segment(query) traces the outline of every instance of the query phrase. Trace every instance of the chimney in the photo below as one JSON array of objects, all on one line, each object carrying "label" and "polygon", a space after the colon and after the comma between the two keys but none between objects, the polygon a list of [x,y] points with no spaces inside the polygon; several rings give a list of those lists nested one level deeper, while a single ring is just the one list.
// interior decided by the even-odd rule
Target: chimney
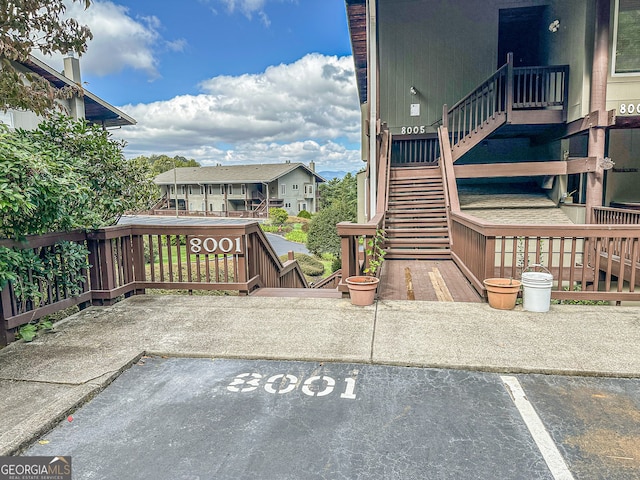
[{"label": "chimney", "polygon": [[315,163],[314,161],[310,161],[309,164],[309,169],[313,172],[315,172]]},{"label": "chimney", "polygon": [[[68,57],[64,58],[64,75],[69,79],[76,83],[79,88],[82,89],[82,84],[80,70],[79,59],[74,57],[72,52]],[[71,112],[71,114],[75,120],[85,118],[85,108],[83,96],[78,95],[74,95],[69,101]]]}]

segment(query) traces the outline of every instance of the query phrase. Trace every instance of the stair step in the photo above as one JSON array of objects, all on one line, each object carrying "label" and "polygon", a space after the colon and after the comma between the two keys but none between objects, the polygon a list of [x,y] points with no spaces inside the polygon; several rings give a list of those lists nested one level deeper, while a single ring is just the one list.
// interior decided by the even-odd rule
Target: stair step
[{"label": "stair step", "polygon": [[420,196],[420,194],[416,192],[415,194],[411,196],[393,197],[389,198],[388,203],[391,204],[402,204],[423,203],[436,204],[438,203],[444,206],[445,202],[444,198],[435,196],[431,197],[427,196]]},{"label": "stair step", "polygon": [[399,191],[391,191],[389,195],[389,199],[413,198],[417,195],[421,197],[436,198],[440,198],[444,200],[444,190],[440,189],[436,190],[432,190],[425,192],[424,190],[416,189],[415,190]]},{"label": "stair step", "polygon": [[426,208],[416,209],[396,209],[388,212],[389,218],[400,217],[404,218],[408,216],[415,218],[433,218],[434,213],[435,214],[443,216],[446,215],[446,210],[443,208],[437,208],[433,208],[425,209]]},{"label": "stair step", "polygon": [[447,225],[446,217],[444,215],[440,216],[434,216],[421,218],[411,217],[408,218],[404,217],[400,218],[388,217],[386,220],[386,225],[390,228],[394,228],[394,226],[403,227],[411,227],[415,225],[419,226],[430,225]]},{"label": "stair step", "polygon": [[440,222],[434,222],[424,223],[417,226],[416,227],[402,224],[397,226],[389,226],[388,224],[386,229],[385,227],[385,232],[390,235],[393,234],[399,235],[408,234],[412,234],[417,235],[423,232],[435,232],[433,233],[447,232],[449,231],[448,226],[446,221],[442,221]]},{"label": "stair step", "polygon": [[441,259],[447,259],[451,258],[451,251],[448,249],[388,249],[385,259],[391,260],[392,259],[432,259],[436,260]]},{"label": "stair step", "polygon": [[448,229],[445,225],[444,227],[439,226],[437,227],[431,227],[400,229],[386,228],[385,232],[387,239],[411,237],[419,238],[429,236],[434,236],[441,234],[440,236],[448,236]]},{"label": "stair step", "polygon": [[393,179],[395,178],[390,178],[390,182],[396,185],[409,185],[417,183],[442,183],[442,178],[438,176],[439,177],[409,177],[399,178]]},{"label": "stair step", "polygon": [[394,181],[410,179],[439,178],[441,178],[441,169],[438,167],[424,167],[420,168],[414,168],[412,169],[408,168],[394,169],[392,168],[390,172],[390,179]]},{"label": "stair step", "polygon": [[388,202],[388,209],[385,216],[386,244],[386,259],[451,259],[449,234],[443,184],[440,166],[422,167],[391,168]]},{"label": "stair step", "polygon": [[388,242],[388,249],[407,248],[413,248],[417,249],[428,248],[449,248],[450,243],[448,238],[401,238],[399,239],[394,239]]},{"label": "stair step", "polygon": [[404,187],[390,186],[389,189],[389,195],[400,195],[409,193],[414,192],[419,192],[425,195],[436,193],[444,194],[444,188],[442,184],[436,185],[413,185]]},{"label": "stair step", "polygon": [[436,190],[436,189],[440,191],[443,190],[443,186],[442,182],[434,183],[413,183],[405,185],[400,185],[394,184],[390,185],[390,193],[402,192],[411,191],[420,191],[424,193],[427,192]]}]

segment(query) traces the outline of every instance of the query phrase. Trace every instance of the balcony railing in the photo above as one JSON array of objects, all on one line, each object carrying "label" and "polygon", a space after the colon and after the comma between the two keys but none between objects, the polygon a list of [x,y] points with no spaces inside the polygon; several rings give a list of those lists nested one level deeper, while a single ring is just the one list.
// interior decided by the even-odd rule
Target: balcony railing
[{"label": "balcony railing", "polygon": [[484,294],[483,280],[492,277],[520,278],[524,268],[532,264],[542,264],[553,274],[554,280],[551,296],[558,299],[617,301],[640,300],[640,237],[640,225],[501,225],[491,224],[461,213],[452,213],[452,257],[475,288]]},{"label": "balcony railing", "polygon": [[[455,147],[485,127],[490,132],[491,127],[517,119],[517,123],[527,123],[527,119],[531,119],[534,123],[567,121],[569,67],[565,65],[557,66],[513,67],[513,55],[509,54],[506,63],[490,77],[451,108],[444,108],[441,124],[449,129],[451,146]],[[529,115],[535,115],[537,111],[539,119],[533,120],[533,116],[525,117],[514,115],[514,110],[518,113],[525,110],[534,112]]]},{"label": "balcony railing", "polygon": [[[140,226],[132,225],[103,228],[90,233],[77,232],[29,237],[22,243],[5,240],[0,241],[0,246],[29,250],[39,259],[55,255],[55,246],[61,242],[71,242],[85,247],[88,252],[86,259],[89,267],[76,279],[63,275],[50,279],[36,277],[36,271],[26,274],[31,288],[27,291],[15,282],[9,282],[0,293],[0,345],[12,341],[15,330],[20,326],[74,305],[110,304],[120,297],[144,293],[146,289],[183,290],[211,290],[234,291],[244,295],[259,287],[284,288],[307,288],[308,284],[297,262],[293,259],[282,263],[256,222],[242,225],[204,226]],[[60,265],[64,270],[64,260],[60,258]]]}]

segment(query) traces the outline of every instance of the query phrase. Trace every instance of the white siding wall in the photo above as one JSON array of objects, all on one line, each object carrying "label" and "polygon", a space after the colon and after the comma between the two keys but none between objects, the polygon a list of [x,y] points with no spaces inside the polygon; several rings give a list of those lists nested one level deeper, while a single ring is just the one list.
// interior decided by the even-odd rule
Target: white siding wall
[{"label": "white siding wall", "polygon": [[[303,208],[311,213],[315,213],[316,209],[315,197],[317,185],[315,183],[315,177],[304,169],[300,167],[278,179],[278,197],[284,201],[284,209],[291,215],[297,215]],[[307,192],[305,195],[305,186],[307,186]],[[285,193],[283,195],[283,185]]]}]

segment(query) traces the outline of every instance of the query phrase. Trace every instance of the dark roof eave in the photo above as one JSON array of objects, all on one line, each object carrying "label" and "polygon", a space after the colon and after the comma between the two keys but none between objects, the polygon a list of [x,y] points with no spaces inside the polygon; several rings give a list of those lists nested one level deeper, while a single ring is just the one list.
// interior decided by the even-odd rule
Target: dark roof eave
[{"label": "dark roof eave", "polygon": [[349,31],[351,40],[355,71],[360,103],[363,104],[367,101],[367,59],[366,4],[366,0],[346,0],[346,6]]},{"label": "dark roof eave", "polygon": [[[109,127],[118,126],[133,125],[137,122],[131,117],[87,90],[83,88],[85,105],[85,117],[87,121]],[[20,63],[37,74],[48,81],[57,88],[62,88],[66,86],[77,86],[73,81],[43,62],[30,55],[29,59]]]}]

